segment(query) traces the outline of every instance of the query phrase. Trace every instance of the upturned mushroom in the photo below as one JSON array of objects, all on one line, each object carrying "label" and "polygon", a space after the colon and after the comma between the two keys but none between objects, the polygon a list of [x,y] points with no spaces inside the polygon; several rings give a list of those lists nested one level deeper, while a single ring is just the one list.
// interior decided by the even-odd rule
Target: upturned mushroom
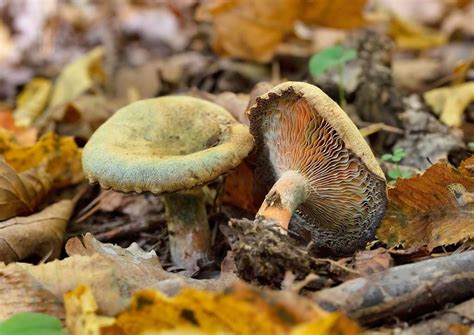
[{"label": "upturned mushroom", "polygon": [[255,163],[256,179],[262,183],[268,192],[256,216],[275,221],[287,229],[293,214],[297,212],[304,220],[303,226],[311,235],[311,243],[316,250],[337,254],[346,254],[351,253],[374,237],[375,231],[385,212],[387,205],[386,180],[384,175],[368,145],[347,115],[337,104],[318,88],[310,84],[299,82],[286,82],[275,87],[263,96],[259,97],[249,111],[250,130],[255,139],[255,148],[252,156]]},{"label": "upturned mushroom", "polygon": [[179,267],[189,267],[198,259],[207,255],[210,242],[210,236],[202,186],[237,166],[246,157],[253,147],[253,139],[247,127],[237,122],[227,111],[215,104],[196,98],[181,96],[169,96],[135,102],[119,110],[100,127],[96,131],[85,146],[83,152],[83,169],[86,176],[92,184],[97,182],[104,188],[124,192],[151,192],[155,194],[163,194],[166,212],[172,261]]}]

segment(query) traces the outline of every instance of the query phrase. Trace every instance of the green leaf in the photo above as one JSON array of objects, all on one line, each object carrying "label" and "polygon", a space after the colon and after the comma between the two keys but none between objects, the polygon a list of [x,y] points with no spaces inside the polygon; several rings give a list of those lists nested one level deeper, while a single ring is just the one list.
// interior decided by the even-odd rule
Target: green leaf
[{"label": "green leaf", "polygon": [[399,174],[398,170],[394,169],[392,169],[388,171],[388,176],[392,179],[396,179],[400,178],[400,174]]},{"label": "green leaf", "polygon": [[413,174],[407,171],[403,172],[401,172],[401,178],[410,178],[412,175]]},{"label": "green leaf", "polygon": [[336,66],[344,64],[349,61],[356,58],[357,54],[356,50],[349,48],[345,48],[341,46],[334,46],[325,49],[315,54],[310,58],[309,63],[309,69],[311,74],[315,76],[319,75]]},{"label": "green leaf", "polygon": [[388,161],[392,160],[393,156],[392,154],[386,154],[382,155],[381,159],[384,161]]},{"label": "green leaf", "polygon": [[62,329],[61,321],[57,318],[46,314],[38,313],[25,312],[23,313],[19,313],[0,323],[0,335],[67,335],[66,331]]},{"label": "green leaf", "polygon": [[393,154],[396,155],[404,155],[402,156],[406,155],[405,150],[402,148],[397,148],[393,150]]},{"label": "green leaf", "polygon": [[392,162],[397,163],[401,161],[403,157],[404,156],[394,155],[393,154],[392,161]]}]

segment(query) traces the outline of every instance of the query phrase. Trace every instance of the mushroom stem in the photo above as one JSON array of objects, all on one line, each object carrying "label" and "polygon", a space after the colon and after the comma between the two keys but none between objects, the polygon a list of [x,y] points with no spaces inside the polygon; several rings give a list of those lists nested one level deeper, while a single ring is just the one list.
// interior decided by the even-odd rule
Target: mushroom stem
[{"label": "mushroom stem", "polygon": [[166,214],[169,237],[171,258],[175,266],[188,268],[199,259],[207,257],[210,244],[210,233],[205,204],[205,197],[201,188],[191,190],[172,193],[164,195],[164,199]]},{"label": "mushroom stem", "polygon": [[300,173],[296,171],[290,170],[283,173],[266,196],[256,216],[261,216],[267,219],[273,220],[280,224],[283,228],[287,229],[293,212],[306,200],[309,194],[309,184],[307,179]]}]

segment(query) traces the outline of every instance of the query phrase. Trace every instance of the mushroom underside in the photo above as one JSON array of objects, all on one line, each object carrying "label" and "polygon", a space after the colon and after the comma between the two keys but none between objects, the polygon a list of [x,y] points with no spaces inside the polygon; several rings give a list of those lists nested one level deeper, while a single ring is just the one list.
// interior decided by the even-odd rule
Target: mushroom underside
[{"label": "mushroom underside", "polygon": [[[303,227],[310,232],[312,243],[320,249],[327,249],[337,254],[350,253],[374,237],[374,233],[385,212],[387,203],[385,181],[369,169],[366,164],[349,149],[344,141],[343,136],[336,131],[327,120],[322,118],[316,106],[312,106],[306,98],[291,88],[279,94],[270,93],[266,99],[259,99],[250,112],[251,131],[255,138],[257,150],[253,153],[257,166],[255,171],[257,178],[265,183],[268,191],[282,177],[286,178],[289,170],[305,177],[307,193],[305,198],[293,198],[292,208],[297,208],[304,222]],[[288,212],[288,208],[277,202],[272,204],[276,209]],[[265,207],[273,207],[267,203]],[[285,219],[289,215],[284,213]]]}]

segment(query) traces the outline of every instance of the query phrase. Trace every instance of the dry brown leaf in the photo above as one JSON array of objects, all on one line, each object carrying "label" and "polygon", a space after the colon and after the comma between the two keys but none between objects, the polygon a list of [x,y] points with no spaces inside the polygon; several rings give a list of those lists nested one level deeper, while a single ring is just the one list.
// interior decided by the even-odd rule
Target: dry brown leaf
[{"label": "dry brown leaf", "polygon": [[405,248],[427,246],[431,250],[437,247],[461,242],[465,240],[474,238],[474,194],[474,174],[472,168],[474,164],[474,156],[463,162],[459,170],[455,168],[445,161],[441,161],[428,168],[423,174],[407,179],[398,179],[394,188],[389,189],[389,208],[382,224],[377,233],[380,239],[390,246],[402,244]]},{"label": "dry brown leaf", "polygon": [[382,248],[378,248],[374,250],[363,251],[357,252],[355,256],[355,265],[356,271],[362,276],[366,276],[378,272],[380,272],[387,269],[393,265],[393,260],[390,254],[386,249]]},{"label": "dry brown leaf", "polygon": [[21,172],[43,164],[46,166],[46,172],[50,175],[53,180],[53,186],[58,188],[68,186],[79,182],[83,180],[81,161],[81,152],[74,141],[73,137],[62,137],[53,133],[46,134],[39,139],[38,142],[31,146],[22,146],[12,142],[10,138],[2,138],[0,132],[0,152],[6,160],[16,171]]},{"label": "dry brown leaf", "polygon": [[51,81],[43,78],[34,78],[26,85],[22,92],[18,95],[14,115],[15,121],[17,126],[27,127],[31,126],[33,122],[47,106],[52,86]]},{"label": "dry brown leaf", "polygon": [[115,271],[118,276],[122,276],[128,287],[132,291],[144,288],[154,288],[167,293],[171,294],[184,287],[193,287],[201,289],[222,290],[237,279],[233,274],[222,274],[220,278],[207,280],[197,280],[180,276],[166,271],[162,268],[159,260],[154,252],[144,252],[135,242],[125,249],[115,245],[102,243],[95,239],[92,234],[87,233],[82,241],[77,238],[70,239],[66,245],[66,250],[69,256],[78,255],[91,256],[95,254],[99,254],[108,259],[114,264]]},{"label": "dry brown leaf", "polygon": [[283,37],[293,29],[293,25],[299,14],[300,0],[255,1],[251,0],[232,0],[228,1],[214,1],[200,7],[197,12],[198,19],[211,18],[214,27],[213,48],[220,54],[264,62],[270,60]]},{"label": "dry brown leaf", "polygon": [[[44,167],[35,168],[19,173],[18,173],[7,163],[2,158],[0,161],[0,221],[6,220],[18,215],[29,214],[33,213],[37,207],[43,200],[52,187],[52,180],[45,171]],[[0,261],[5,258],[0,257]],[[1,238],[0,245],[2,245]]]},{"label": "dry brown leaf", "polygon": [[259,198],[254,191],[254,178],[252,169],[246,161],[244,161],[235,169],[229,172],[226,178],[223,202],[229,204],[231,204],[255,214],[263,201],[263,198]]},{"label": "dry brown leaf", "polygon": [[472,19],[474,16],[474,2],[469,1],[465,4],[468,5],[466,8],[458,9],[450,12],[443,22],[441,30],[450,36],[455,32],[459,32],[467,36],[474,36],[474,26],[472,23]]},{"label": "dry brown leaf", "polygon": [[108,330],[103,329],[112,326],[115,322],[114,318],[97,315],[98,307],[91,290],[88,286],[82,285],[70,292],[67,292],[64,297],[64,305],[66,312],[66,326],[69,331],[70,335],[100,335]]},{"label": "dry brown leaf", "polygon": [[[18,263],[12,263],[7,266],[0,263],[0,321],[1,321],[17,313],[24,312],[35,312],[44,313],[62,318],[64,318],[64,314],[63,305],[61,297],[56,295],[34,277],[30,275],[28,271],[23,270]],[[31,267],[34,265],[27,265]]]},{"label": "dry brown leaf", "polygon": [[75,204],[69,200],[62,200],[52,205],[37,213],[27,217],[17,217],[1,222],[0,223],[0,262],[8,263],[22,260],[33,255],[48,259],[55,259],[60,255],[66,226],[70,218]]},{"label": "dry brown leaf", "polygon": [[355,28],[366,24],[361,13],[367,0],[358,0],[349,2],[342,0],[263,0],[259,1],[245,0],[235,0],[223,1],[215,0],[198,8],[197,19],[212,21],[214,29],[213,42],[213,47],[219,54],[232,56],[262,62],[266,62],[271,59],[280,43],[287,34],[293,31],[294,24],[298,20],[313,24],[336,28]]},{"label": "dry brown leaf", "polygon": [[398,47],[402,49],[412,49],[419,50],[437,47],[446,44],[448,40],[447,36],[443,33],[429,28],[415,22],[409,22],[397,17],[392,17],[389,24],[388,32],[394,39]]},{"label": "dry brown leaf", "polygon": [[21,311],[52,311],[48,314],[64,317],[63,302],[63,295],[82,284],[90,286],[97,300],[101,312],[105,315],[114,315],[125,308],[130,294],[126,279],[124,274],[117,274],[114,263],[101,255],[85,256],[75,256],[38,265],[23,263],[12,263],[8,265],[0,265],[0,320]]},{"label": "dry brown leaf", "polygon": [[440,120],[448,126],[460,127],[463,122],[463,115],[465,110],[470,103],[474,101],[474,81],[448,87],[444,87],[431,90],[424,93],[424,98],[426,102],[433,110],[436,114],[440,115]]},{"label": "dry brown leaf", "polygon": [[363,27],[367,23],[363,15],[363,10],[368,0],[354,0],[349,2],[345,0],[304,0],[302,6],[300,18],[304,23],[315,24],[327,27],[345,29],[350,29]]}]

